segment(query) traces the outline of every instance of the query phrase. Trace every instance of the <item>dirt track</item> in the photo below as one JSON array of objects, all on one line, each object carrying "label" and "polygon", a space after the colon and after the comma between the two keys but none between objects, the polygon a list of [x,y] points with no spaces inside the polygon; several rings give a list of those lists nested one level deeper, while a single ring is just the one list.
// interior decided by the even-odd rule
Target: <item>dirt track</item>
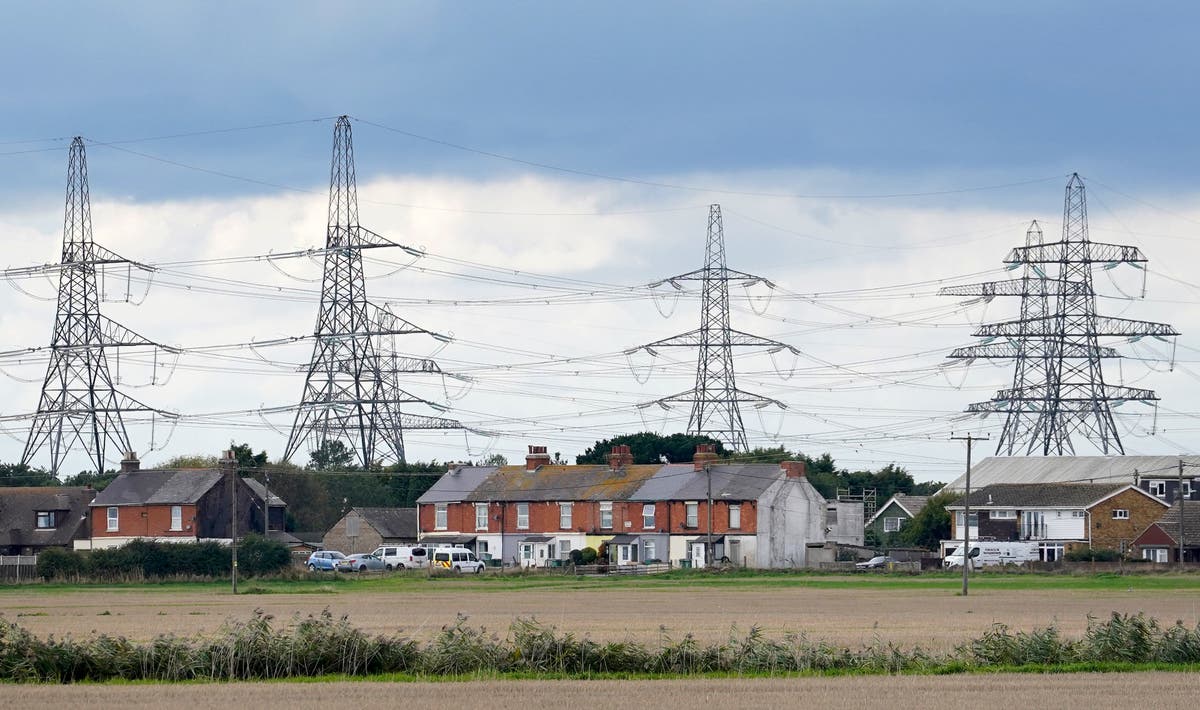
[{"label": "dirt track", "polygon": [[628,639],[656,641],[662,626],[675,636],[690,631],[702,640],[725,637],[733,625],[743,632],[756,624],[772,635],[803,631],[815,638],[851,645],[881,640],[945,649],[980,633],[996,621],[1017,629],[1056,624],[1070,636],[1083,632],[1088,614],[1103,617],[1114,611],[1129,613],[1144,611],[1168,623],[1180,618],[1190,625],[1198,622],[1200,599],[1194,591],[977,591],[965,599],[947,591],[914,588],[840,589],[736,587],[722,588],[689,586],[653,588],[494,590],[479,586],[396,592],[350,591],[310,594],[231,595],[224,591],[96,590],[24,594],[12,591],[0,594],[0,613],[40,635],[85,635],[94,631],[145,640],[166,632],[184,635],[216,632],[226,619],[245,619],[258,607],[284,621],[296,614],[316,614],[327,608],[336,615],[348,614],[354,625],[370,631],[428,638],[462,612],[472,623],[504,634],[514,617],[533,617],[561,629],[603,640]]},{"label": "dirt track", "polygon": [[569,707],[606,708],[707,706],[729,708],[837,707],[900,710],[937,708],[1006,707],[1019,697],[1021,706],[1035,707],[1138,708],[1192,708],[1195,704],[1195,675],[1179,673],[1113,674],[1037,675],[990,675],[753,679],[715,679],[643,681],[485,681],[454,683],[256,683],[120,686],[9,686],[3,690],[6,708],[91,707],[148,708],[253,707],[301,710],[335,707],[378,708],[413,707],[485,707],[496,710]]}]

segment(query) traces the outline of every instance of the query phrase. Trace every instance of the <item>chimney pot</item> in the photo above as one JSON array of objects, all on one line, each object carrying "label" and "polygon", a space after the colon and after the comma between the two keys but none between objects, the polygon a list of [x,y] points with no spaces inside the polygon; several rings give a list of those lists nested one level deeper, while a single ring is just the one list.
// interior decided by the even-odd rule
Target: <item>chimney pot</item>
[{"label": "chimney pot", "polygon": [[529,445],[526,460],[526,472],[532,472],[536,471],[538,467],[549,464],[551,460],[546,446]]},{"label": "chimney pot", "polygon": [[614,445],[608,458],[610,468],[615,471],[633,464],[633,459],[629,445]]}]

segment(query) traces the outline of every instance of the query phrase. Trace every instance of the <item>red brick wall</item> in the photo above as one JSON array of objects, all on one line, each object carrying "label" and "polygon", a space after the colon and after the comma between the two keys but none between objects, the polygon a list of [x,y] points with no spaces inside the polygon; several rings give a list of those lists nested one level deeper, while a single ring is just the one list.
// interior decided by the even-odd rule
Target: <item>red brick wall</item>
[{"label": "red brick wall", "polygon": [[171,505],[152,505],[150,506],[118,506],[118,530],[113,532],[107,531],[107,507],[92,508],[92,537],[121,537],[136,536],[159,537],[196,537],[195,519],[196,511],[195,506],[189,505],[182,506],[182,531],[171,531]]},{"label": "red brick wall", "polygon": [[[1158,520],[1167,509],[1162,503],[1136,490],[1130,489],[1110,498],[1091,509],[1092,546],[1119,550],[1123,541],[1127,548],[1150,525]],[[1130,518],[1121,520],[1112,519],[1113,509],[1125,509],[1130,511]]]},{"label": "red brick wall", "polygon": [[[613,502],[613,528],[600,528],[600,502],[592,501],[573,501],[571,531],[597,534],[630,532],[635,533],[644,531],[642,515],[643,502]],[[489,502],[489,519],[488,532],[548,532],[561,531],[559,502],[529,501],[529,527],[517,528],[517,502]],[[655,507],[655,523],[652,529],[678,533],[707,532],[707,501],[698,501],[699,520],[697,529],[685,529],[683,525],[686,519],[684,502],[657,503]],[[713,520],[713,532],[717,534],[731,533],[756,534],[756,510],[754,501],[741,501],[741,526],[733,531],[729,527],[729,501],[714,501]],[[447,503],[447,531],[468,533],[475,532],[475,503]],[[422,533],[435,533],[435,504],[424,504],[419,507],[419,527]],[[631,521],[630,527],[626,528],[624,522]]]}]

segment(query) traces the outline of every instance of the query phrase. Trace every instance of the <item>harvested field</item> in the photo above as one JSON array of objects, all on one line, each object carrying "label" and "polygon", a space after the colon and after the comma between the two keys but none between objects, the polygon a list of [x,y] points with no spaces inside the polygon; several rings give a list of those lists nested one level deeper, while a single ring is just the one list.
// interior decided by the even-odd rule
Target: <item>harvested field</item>
[{"label": "harvested field", "polygon": [[1015,674],[931,676],[615,681],[485,681],[429,683],[336,682],[151,685],[6,686],[5,706],[12,709],[56,707],[101,706],[128,708],[193,708],[199,705],[216,706],[286,707],[299,710],[344,706],[366,708],[422,707],[489,707],[497,710],[581,706],[592,708],[678,707],[701,703],[730,708],[826,707],[885,708],[892,710],[944,707],[1005,706],[1018,696],[1023,704],[1041,707],[1059,707],[1069,698],[1072,705],[1093,708],[1126,708],[1132,704],[1146,708],[1183,708],[1195,705],[1194,675],[1179,673],[1114,673],[1061,675]]},{"label": "harvested field", "polygon": [[499,585],[464,581],[409,585],[389,591],[349,584],[328,586],[326,592],[231,595],[226,589],[204,586],[38,589],[6,589],[0,592],[0,613],[39,635],[106,633],[144,641],[164,632],[185,635],[215,633],[226,619],[245,619],[258,608],[284,621],[296,614],[316,614],[327,608],[335,615],[347,614],[355,626],[373,632],[400,633],[426,640],[461,613],[467,615],[472,626],[484,626],[503,635],[514,617],[531,617],[570,632],[602,640],[657,640],[663,627],[675,637],[690,632],[702,641],[724,638],[734,624],[742,633],[756,624],[773,636],[796,631],[841,645],[855,646],[880,640],[941,650],[977,636],[997,621],[1019,631],[1056,624],[1066,635],[1081,635],[1089,615],[1105,617],[1115,611],[1133,614],[1142,610],[1168,624],[1178,619],[1195,626],[1200,610],[1199,580],[1181,588],[1140,588],[1122,583],[1105,588],[997,589],[977,588],[965,599],[945,587],[933,588],[921,583],[837,587],[737,584],[581,585]]}]

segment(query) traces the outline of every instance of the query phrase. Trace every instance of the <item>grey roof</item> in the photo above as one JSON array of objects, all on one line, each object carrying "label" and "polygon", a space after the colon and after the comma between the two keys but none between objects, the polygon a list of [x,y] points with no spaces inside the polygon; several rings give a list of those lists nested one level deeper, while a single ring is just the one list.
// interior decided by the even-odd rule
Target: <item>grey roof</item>
[{"label": "grey roof", "polygon": [[420,541],[424,543],[434,544],[467,545],[473,543],[478,537],[474,535],[464,534],[439,534],[434,533],[424,536]]},{"label": "grey roof", "polygon": [[251,490],[256,498],[261,501],[269,491],[270,499],[269,505],[272,507],[287,507],[287,502],[277,495],[273,489],[267,489],[262,482],[256,480],[251,478],[243,478],[244,481]]},{"label": "grey roof", "polygon": [[609,544],[629,544],[637,541],[639,536],[635,534],[629,534],[624,533],[615,535],[606,542]]},{"label": "grey roof", "polygon": [[896,493],[882,505],[870,519],[866,521],[866,525],[870,525],[893,504],[898,506],[911,517],[915,517],[920,510],[923,509],[931,496],[918,496]]},{"label": "grey roof", "polygon": [[[63,546],[69,545],[79,530],[89,503],[96,494],[95,490],[88,488],[66,487],[0,487],[0,545]],[[54,529],[36,530],[36,515],[37,511],[60,511],[61,515]]]},{"label": "grey roof", "polygon": [[773,484],[779,481],[784,475],[779,466],[774,464],[748,464],[716,465],[710,466],[710,474],[695,470],[691,463],[664,465],[627,499],[636,501],[683,500],[697,500],[706,499],[708,494],[708,478],[711,474],[711,490],[713,499],[746,500],[756,500]]},{"label": "grey roof", "polygon": [[[1135,471],[1140,478],[1169,478],[1177,474],[1180,456],[1049,456],[1045,457],[989,457],[974,465],[971,472],[972,489],[998,483],[1134,483]],[[944,490],[962,493],[965,489],[965,474],[947,484]],[[1182,456],[1185,463],[1200,465],[1200,456]]]},{"label": "grey roof", "polygon": [[223,479],[224,474],[218,469],[172,471],[162,470],[147,470],[122,473],[103,490],[99,492],[91,505],[95,507],[105,506],[173,504],[194,504]]},{"label": "grey roof", "polygon": [[974,508],[1087,508],[1102,500],[1127,489],[1143,492],[1130,484],[1104,484],[1053,483],[1049,484],[995,484],[971,492],[970,496],[945,507],[956,510],[968,505]]},{"label": "grey roof", "polygon": [[487,477],[496,471],[499,467],[493,466],[478,467],[472,466],[465,466],[452,469],[441,476],[436,483],[416,500],[418,504],[428,504],[444,502],[456,502],[466,500]]},{"label": "grey roof", "polygon": [[355,512],[384,538],[394,538],[416,540],[418,531],[417,508],[355,507],[351,510]]},{"label": "grey roof", "polygon": [[[1183,511],[1185,548],[1200,545],[1200,503],[1189,501]],[[1180,506],[1178,501],[1163,513],[1163,516],[1155,523],[1178,545],[1179,535]]]}]

